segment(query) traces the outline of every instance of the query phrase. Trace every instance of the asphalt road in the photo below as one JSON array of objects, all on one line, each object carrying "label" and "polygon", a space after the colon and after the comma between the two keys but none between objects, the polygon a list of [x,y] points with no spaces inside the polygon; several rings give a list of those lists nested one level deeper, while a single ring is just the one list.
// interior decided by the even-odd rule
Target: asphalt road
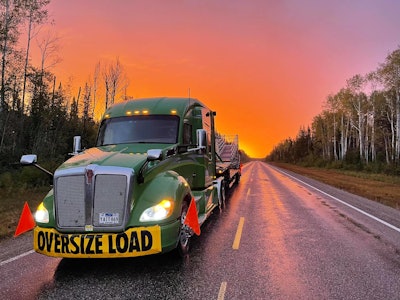
[{"label": "asphalt road", "polygon": [[184,260],[170,254],[130,259],[115,259],[79,260],[50,258],[31,252],[30,234],[0,243],[0,299],[258,299],[400,299],[400,211],[395,210],[303,177],[277,169],[260,162],[252,162],[244,166],[241,182],[230,195],[224,210],[215,212],[201,228],[201,235],[193,239],[190,255]]}]

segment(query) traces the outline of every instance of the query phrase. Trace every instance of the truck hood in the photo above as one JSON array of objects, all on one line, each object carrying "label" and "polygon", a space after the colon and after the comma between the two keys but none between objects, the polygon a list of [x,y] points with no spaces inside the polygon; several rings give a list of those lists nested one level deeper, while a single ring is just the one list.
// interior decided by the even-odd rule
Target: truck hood
[{"label": "truck hood", "polygon": [[[59,170],[77,167],[84,167],[91,164],[95,164],[101,166],[114,166],[131,168],[138,172],[139,169],[147,159],[147,150],[152,149],[166,149],[165,145],[154,144],[149,147],[149,145],[141,145],[133,147],[130,145],[112,145],[89,149],[71,158],[62,164],[59,168]],[[167,148],[172,147],[169,144]]]}]

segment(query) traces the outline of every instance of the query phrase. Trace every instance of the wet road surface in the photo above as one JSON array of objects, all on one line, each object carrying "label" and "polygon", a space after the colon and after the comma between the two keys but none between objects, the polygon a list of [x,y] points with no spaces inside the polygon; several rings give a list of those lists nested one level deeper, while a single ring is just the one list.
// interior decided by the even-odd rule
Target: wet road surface
[{"label": "wet road surface", "polygon": [[[294,174],[279,170],[260,162],[252,162],[244,166],[241,181],[231,194],[224,210],[215,212],[201,228],[202,234],[193,239],[190,255],[184,260],[170,254],[130,259],[109,259],[83,260],[49,258],[35,253],[27,252],[31,247],[29,235],[0,244],[0,299],[7,299],[400,299],[400,212]],[[21,253],[25,255],[12,261],[8,260]],[[373,215],[383,223],[368,216]],[[339,201],[348,202],[350,206]]]}]

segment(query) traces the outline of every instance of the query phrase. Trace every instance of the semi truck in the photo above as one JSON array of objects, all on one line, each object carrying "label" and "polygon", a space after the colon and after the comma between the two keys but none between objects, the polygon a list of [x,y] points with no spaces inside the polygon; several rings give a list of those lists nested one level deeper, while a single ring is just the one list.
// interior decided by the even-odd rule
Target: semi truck
[{"label": "semi truck", "polygon": [[215,125],[216,112],[211,110],[200,101],[192,98],[174,98],[163,97],[130,100],[113,105],[106,110],[100,124],[95,147],[82,150],[81,137],[75,135],[72,156],[58,167],[53,174],[38,165],[36,154],[22,155],[21,165],[33,165],[52,176],[53,186],[35,212],[34,251],[48,256],[70,258],[99,258],[132,257],[175,251],[182,256],[188,255],[191,239],[195,233],[200,234],[200,227],[217,207],[223,207],[228,190],[240,181],[241,167],[237,136],[225,136],[216,132]]}]

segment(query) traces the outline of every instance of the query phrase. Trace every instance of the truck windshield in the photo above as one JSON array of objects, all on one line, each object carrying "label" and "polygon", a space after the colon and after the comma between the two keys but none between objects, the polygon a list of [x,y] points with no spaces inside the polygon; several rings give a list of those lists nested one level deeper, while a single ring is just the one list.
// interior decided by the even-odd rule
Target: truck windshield
[{"label": "truck windshield", "polygon": [[146,116],[140,116],[118,117],[104,120],[101,124],[97,141],[97,146],[130,143],[154,143],[173,144],[177,143],[179,120],[179,116],[159,115],[150,115]]}]

